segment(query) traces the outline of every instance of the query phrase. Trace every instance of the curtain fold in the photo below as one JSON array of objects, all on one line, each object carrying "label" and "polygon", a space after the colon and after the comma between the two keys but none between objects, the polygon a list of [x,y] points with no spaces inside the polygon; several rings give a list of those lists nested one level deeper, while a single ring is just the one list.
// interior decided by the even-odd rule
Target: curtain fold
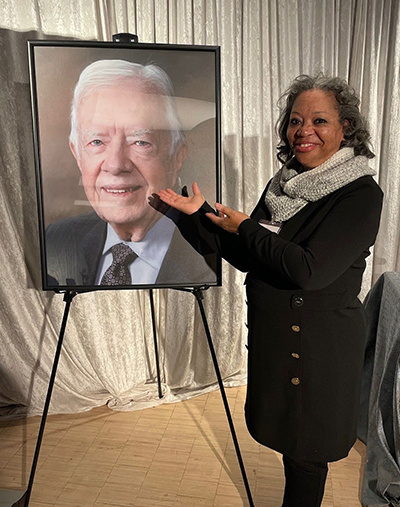
[{"label": "curtain fold", "polygon": [[[398,166],[400,151],[399,121],[400,17],[397,0],[181,0],[73,0],[67,4],[58,0],[3,0],[0,5],[0,108],[3,120],[0,125],[0,211],[2,219],[0,261],[4,267],[1,273],[0,313],[3,324],[0,333],[0,414],[39,413],[42,408],[64,307],[62,296],[39,291],[40,267],[26,41],[30,39],[75,39],[111,41],[113,33],[130,32],[138,35],[140,42],[221,45],[222,119],[222,201],[230,207],[250,212],[267,182],[277,169],[275,124],[278,116],[277,99],[297,74],[321,72],[347,78],[362,97],[362,112],[369,120],[376,156],[372,161],[386,197],[379,237],[366,271],[361,298],[383,271],[400,270],[399,235],[399,189]],[[73,300],[51,407],[51,412],[76,412],[107,403],[113,409],[129,410],[158,403],[149,299],[147,291],[105,291],[78,295]],[[199,312],[192,295],[172,290],[156,290],[155,298],[164,398],[162,402],[177,401],[215,387],[215,377]],[[234,385],[245,381],[246,306],[244,300],[243,275],[223,263],[223,288],[212,288],[205,293],[204,303],[223,376]]]}]

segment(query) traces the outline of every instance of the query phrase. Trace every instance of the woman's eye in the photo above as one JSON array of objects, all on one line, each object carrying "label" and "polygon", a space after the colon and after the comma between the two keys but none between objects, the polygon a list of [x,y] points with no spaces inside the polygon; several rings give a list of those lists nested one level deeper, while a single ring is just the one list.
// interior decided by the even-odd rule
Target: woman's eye
[{"label": "woman's eye", "polygon": [[292,125],[296,125],[300,124],[300,120],[296,118],[292,118],[291,120],[290,118],[290,124]]},{"label": "woman's eye", "polygon": [[317,118],[315,121],[316,124],[326,123],[327,121],[325,119],[321,118]]}]

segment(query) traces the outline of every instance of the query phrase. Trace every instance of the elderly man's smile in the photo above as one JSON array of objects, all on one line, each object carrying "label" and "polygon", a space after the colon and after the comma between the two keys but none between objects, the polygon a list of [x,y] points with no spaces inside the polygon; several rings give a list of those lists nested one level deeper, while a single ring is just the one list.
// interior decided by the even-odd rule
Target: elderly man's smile
[{"label": "elderly man's smile", "polygon": [[133,193],[141,189],[143,187],[139,185],[134,185],[136,186],[124,187],[118,187],[112,186],[106,187],[102,187],[102,191],[103,190],[108,194],[119,196],[132,194]]}]

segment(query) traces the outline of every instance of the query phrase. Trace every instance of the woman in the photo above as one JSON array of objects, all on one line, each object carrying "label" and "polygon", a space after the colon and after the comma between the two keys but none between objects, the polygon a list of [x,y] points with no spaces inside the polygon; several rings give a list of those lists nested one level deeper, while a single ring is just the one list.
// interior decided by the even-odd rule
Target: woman
[{"label": "woman", "polygon": [[358,295],[369,247],[374,243],[378,229],[382,202],[382,192],[371,176],[375,173],[368,165],[368,159],[374,156],[369,147],[369,133],[359,111],[359,100],[344,80],[319,76],[298,76],[283,97],[284,104],[277,126],[280,139],[278,158],[284,165],[268,184],[251,216],[216,203],[218,217],[204,200],[197,185],[193,183],[193,197],[182,197],[169,189],[159,192],[161,200],[183,212],[177,224],[185,237],[201,252],[217,251],[234,266],[247,273],[246,282],[248,309],[248,389],[245,409],[247,426],[252,436],[260,443],[282,453],[286,479],[283,507],[312,507],[321,505],[329,462],[346,457],[356,438],[357,411],[365,342],[365,317]]}]

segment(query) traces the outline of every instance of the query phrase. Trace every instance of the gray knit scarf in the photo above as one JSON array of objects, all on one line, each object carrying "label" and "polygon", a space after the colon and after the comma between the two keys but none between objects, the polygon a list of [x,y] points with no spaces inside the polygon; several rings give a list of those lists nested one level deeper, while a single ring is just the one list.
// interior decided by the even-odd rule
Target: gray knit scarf
[{"label": "gray knit scarf", "polygon": [[310,202],[314,202],[355,180],[366,175],[376,175],[375,171],[368,166],[368,158],[364,156],[355,156],[353,148],[342,148],[318,167],[299,173],[297,160],[293,158],[276,173],[272,180],[265,197],[266,204],[272,216],[272,220],[276,222],[284,222],[292,217]]}]

